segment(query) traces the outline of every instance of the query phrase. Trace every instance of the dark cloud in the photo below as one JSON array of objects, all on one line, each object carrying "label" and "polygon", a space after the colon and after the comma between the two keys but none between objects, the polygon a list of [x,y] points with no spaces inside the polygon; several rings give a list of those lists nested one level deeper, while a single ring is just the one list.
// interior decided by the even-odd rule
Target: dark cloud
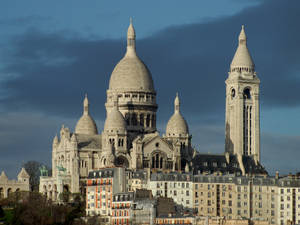
[{"label": "dark cloud", "polygon": [[42,16],[36,15],[31,15],[27,16],[24,16],[16,18],[4,19],[0,19],[0,25],[11,26],[20,26],[29,25],[46,21],[53,20],[49,17]]},{"label": "dark cloud", "polygon": [[[265,106],[293,106],[299,104],[296,90],[300,79],[294,75],[299,69],[299,48],[297,42],[300,38],[300,32],[296,29],[299,18],[298,10],[300,5],[299,1],[290,1],[289,4],[277,0],[275,1],[266,1],[260,5],[246,9],[236,15],[220,19],[204,24],[194,24],[170,27],[157,33],[150,37],[137,41],[139,55],[147,64],[152,72],[158,94],[159,103],[165,107],[160,107],[161,118],[166,119],[172,111],[174,94],[179,91],[182,97],[184,109],[187,116],[199,117],[214,113],[222,116],[218,121],[223,121],[224,109],[224,84],[232,57],[236,48],[238,36],[241,24],[245,24],[249,40],[249,47],[257,67],[258,75],[262,82],[262,101]],[[66,116],[77,117],[83,93],[88,91],[93,99],[92,103],[94,110],[99,118],[104,118],[103,106],[110,73],[115,65],[125,52],[125,40],[89,40],[64,33],[50,34],[42,33],[36,30],[31,30],[24,34],[14,39],[9,60],[2,73],[7,74],[13,74],[14,78],[2,83],[3,87],[9,90],[9,97],[2,100],[2,104],[10,108],[26,107],[29,111],[34,109],[53,114],[60,114]],[[9,57],[5,52],[5,58]]]},{"label": "dark cloud", "polygon": [[295,173],[300,171],[299,167],[299,163],[300,151],[299,153],[300,137],[298,136],[291,136],[283,135],[268,133],[263,133],[261,138],[262,144],[261,148],[263,150],[261,159],[264,165],[270,173],[274,175],[277,170],[282,174]]},{"label": "dark cloud", "polygon": [[1,141],[0,154],[1,154],[0,161],[0,171],[4,169],[10,177],[16,177],[17,174],[23,163],[30,160],[34,160],[46,163],[50,166],[51,160],[51,150],[52,140],[56,131],[60,128],[61,118],[59,119],[53,117],[51,118],[45,115],[34,113],[17,113],[0,113],[0,137]]},{"label": "dark cloud", "polygon": [[[159,106],[158,119],[164,125],[173,111],[173,100],[178,90],[182,101],[183,112],[191,127],[198,123],[202,129],[192,128],[191,131],[199,132],[194,137],[194,143],[205,146],[204,151],[210,151],[210,148],[219,148],[223,151],[224,132],[205,132],[203,128],[224,126],[225,90],[225,81],[231,60],[237,46],[237,38],[242,24],[246,24],[246,32],[248,36],[248,45],[256,65],[258,75],[261,80],[261,98],[264,108],[271,107],[291,107],[299,105],[297,90],[300,84],[297,74],[299,70],[299,47],[300,33],[298,28],[300,1],[292,0],[288,3],[278,0],[263,1],[260,5],[248,8],[235,15],[200,23],[170,27],[143,39],[138,38],[137,45],[138,53],[151,70],[158,95],[158,102]],[[0,111],[5,112],[17,111],[26,112],[38,112],[50,116],[56,116],[61,118],[61,124],[65,120],[75,120],[81,116],[83,93],[88,92],[91,104],[91,111],[95,118],[102,121],[105,117],[104,105],[110,74],[116,64],[124,54],[126,41],[125,37],[126,31],[119,31],[124,33],[124,39],[120,40],[96,39],[95,37],[87,39],[76,33],[59,32],[55,33],[46,33],[32,29],[21,35],[11,40],[9,51],[2,52],[2,79],[0,84],[3,94],[0,100]],[[48,146],[49,136],[44,135],[43,144]],[[58,130],[52,126],[45,126],[41,130]],[[208,134],[212,134],[211,145],[205,142],[209,139]],[[203,132],[205,136],[199,134]]]}]

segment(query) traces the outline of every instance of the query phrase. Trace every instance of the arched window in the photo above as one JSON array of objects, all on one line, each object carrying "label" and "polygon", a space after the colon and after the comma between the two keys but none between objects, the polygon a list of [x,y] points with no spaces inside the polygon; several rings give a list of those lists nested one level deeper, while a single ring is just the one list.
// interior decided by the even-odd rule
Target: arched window
[{"label": "arched window", "polygon": [[132,125],[135,126],[137,125],[137,117],[136,113],[132,113]]},{"label": "arched window", "polygon": [[152,168],[155,168],[155,156],[152,156]]},{"label": "arched window", "polygon": [[156,154],[155,163],[155,168],[159,168],[159,154]]},{"label": "arched window", "polygon": [[148,114],[146,118],[146,127],[149,127],[150,125],[150,115]]},{"label": "arched window", "polygon": [[249,88],[245,88],[243,92],[243,95],[244,99],[251,99],[251,95],[250,90]]},{"label": "arched window", "polygon": [[151,126],[151,127],[155,127],[156,121],[155,115],[152,115]]},{"label": "arched window", "polygon": [[144,114],[140,114],[140,124],[143,128],[144,124]]}]

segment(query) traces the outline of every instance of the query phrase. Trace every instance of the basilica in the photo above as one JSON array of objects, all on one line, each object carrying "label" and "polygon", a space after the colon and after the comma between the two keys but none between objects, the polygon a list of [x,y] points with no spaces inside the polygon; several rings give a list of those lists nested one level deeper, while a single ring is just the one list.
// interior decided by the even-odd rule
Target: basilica
[{"label": "basilica", "polygon": [[247,39],[243,26],[240,34],[238,47],[230,67],[229,74],[226,83],[225,150],[220,154],[203,154],[196,151],[192,146],[192,136],[189,132],[188,124],[182,114],[179,95],[174,96],[174,112],[167,124],[164,134],[160,135],[156,128],[156,114],[158,106],[156,102],[156,92],[150,71],[138,55],[136,49],[136,32],[131,22],[127,34],[127,49],[125,55],[114,68],[111,75],[107,92],[107,99],[105,104],[106,112],[106,118],[104,126],[99,133],[95,122],[90,113],[91,109],[87,94],[83,101],[83,114],[77,123],[74,131],[62,126],[59,136],[54,136],[52,150],[52,176],[43,175],[40,179],[40,191],[55,199],[65,189],[73,193],[81,192],[82,185],[91,170],[109,167],[124,167],[131,171],[146,170],[150,173],[159,172],[169,173],[174,171],[186,173],[201,174],[238,174],[242,175],[261,174],[268,174],[260,162],[259,91],[259,80],[256,74],[254,64],[247,47]]}]

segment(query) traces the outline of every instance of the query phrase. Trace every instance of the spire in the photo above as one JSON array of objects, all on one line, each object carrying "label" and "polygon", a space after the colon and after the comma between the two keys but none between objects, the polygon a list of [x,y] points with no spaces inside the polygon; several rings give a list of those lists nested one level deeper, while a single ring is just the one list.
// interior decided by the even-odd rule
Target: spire
[{"label": "spire", "polygon": [[244,28],[244,25],[242,25],[242,27],[239,37],[239,43],[240,45],[245,44],[246,46],[247,42],[247,39]]},{"label": "spire", "polygon": [[235,54],[232,61],[230,68],[230,72],[238,71],[239,72],[254,72],[255,68],[255,66],[252,59],[248,49],[247,46],[247,37],[245,32],[244,25],[242,25],[241,31],[238,38],[239,44]]},{"label": "spire", "polygon": [[135,36],[136,38],[135,30],[132,23],[132,18],[130,18],[130,24],[128,28],[127,35],[127,54],[133,54],[131,53],[135,54]]},{"label": "spire", "polygon": [[174,111],[175,113],[179,113],[180,111],[180,102],[178,94],[178,93],[177,91],[176,96],[174,102]]},{"label": "spire", "polygon": [[56,147],[58,145],[59,141],[57,136],[56,134],[53,140],[53,147]]},{"label": "spire", "polygon": [[73,135],[71,137],[71,142],[76,143],[77,143],[77,139],[75,133],[73,133]]},{"label": "spire", "polygon": [[86,93],[85,96],[83,103],[84,109],[84,110],[83,114],[86,115],[90,114],[89,113],[89,103],[88,98]]},{"label": "spire", "polygon": [[0,176],[0,180],[8,180],[8,178],[3,170]]}]

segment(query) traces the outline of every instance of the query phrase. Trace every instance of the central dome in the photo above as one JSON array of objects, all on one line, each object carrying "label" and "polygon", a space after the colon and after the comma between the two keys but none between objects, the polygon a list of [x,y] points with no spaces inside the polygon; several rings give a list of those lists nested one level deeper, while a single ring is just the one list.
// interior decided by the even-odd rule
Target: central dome
[{"label": "central dome", "polygon": [[150,72],[144,63],[140,60],[136,54],[132,55],[126,53],[123,59],[117,64],[112,73],[109,84],[109,90],[129,90],[138,91],[142,90],[147,91],[154,91],[154,87],[152,78]]},{"label": "central dome", "polygon": [[140,60],[136,53],[135,46],[135,31],[132,23],[130,23],[127,34],[127,50],[125,56],[121,60],[115,67],[111,75],[109,86],[109,90],[135,91],[148,91],[155,92],[152,77],[150,72],[146,65]]}]

